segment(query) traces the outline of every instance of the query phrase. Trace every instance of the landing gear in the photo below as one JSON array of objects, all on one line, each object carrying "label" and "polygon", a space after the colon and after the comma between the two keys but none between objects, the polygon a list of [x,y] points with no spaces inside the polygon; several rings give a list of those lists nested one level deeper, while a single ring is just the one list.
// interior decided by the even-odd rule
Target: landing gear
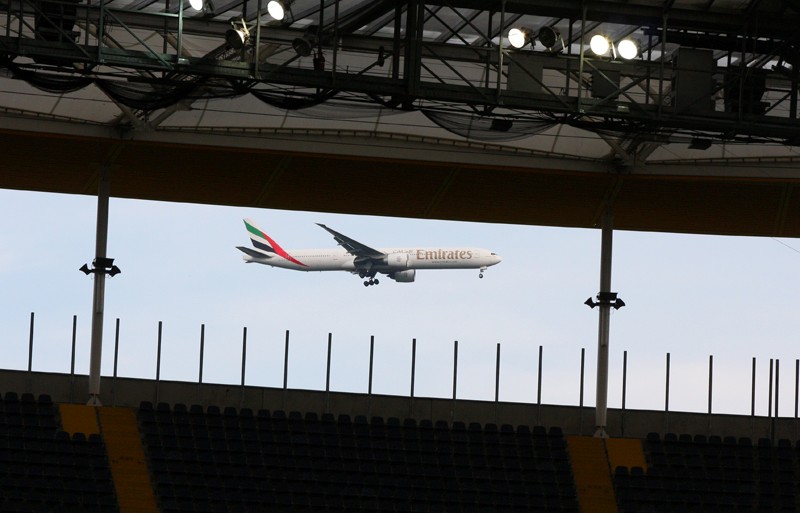
[{"label": "landing gear", "polygon": [[380,283],[378,279],[374,279],[370,278],[369,280],[365,280],[363,283],[365,287],[368,286],[377,285]]},{"label": "landing gear", "polygon": [[485,276],[482,274],[486,271],[487,267],[481,267],[479,271],[479,278],[481,279]]}]

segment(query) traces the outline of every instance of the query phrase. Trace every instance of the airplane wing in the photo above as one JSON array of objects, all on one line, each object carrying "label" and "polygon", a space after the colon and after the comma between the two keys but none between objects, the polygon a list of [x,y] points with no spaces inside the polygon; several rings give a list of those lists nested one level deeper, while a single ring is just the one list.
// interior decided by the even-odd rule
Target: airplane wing
[{"label": "airplane wing", "polygon": [[334,230],[329,228],[323,224],[316,223],[321,227],[332,234],[337,243],[343,247],[349,253],[357,257],[368,258],[380,258],[386,256],[386,254],[361,243],[342,234]]}]

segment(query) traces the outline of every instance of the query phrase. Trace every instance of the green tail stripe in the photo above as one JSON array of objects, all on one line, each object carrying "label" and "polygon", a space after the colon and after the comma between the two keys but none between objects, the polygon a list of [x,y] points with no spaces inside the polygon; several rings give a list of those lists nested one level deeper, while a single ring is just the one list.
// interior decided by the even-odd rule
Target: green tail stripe
[{"label": "green tail stripe", "polygon": [[262,232],[253,226],[246,222],[245,223],[246,227],[249,232],[259,237],[263,238],[263,236]]}]

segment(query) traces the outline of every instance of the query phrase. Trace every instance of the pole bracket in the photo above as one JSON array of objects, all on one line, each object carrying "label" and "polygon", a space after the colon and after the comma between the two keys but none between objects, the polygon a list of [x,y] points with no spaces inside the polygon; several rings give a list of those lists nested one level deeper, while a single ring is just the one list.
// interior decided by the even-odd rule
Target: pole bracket
[{"label": "pole bracket", "polygon": [[625,306],[626,304],[622,299],[617,297],[619,295],[615,292],[600,292],[594,297],[598,300],[596,302],[591,296],[583,303],[593,309],[597,306],[607,306],[612,307],[617,310]]}]

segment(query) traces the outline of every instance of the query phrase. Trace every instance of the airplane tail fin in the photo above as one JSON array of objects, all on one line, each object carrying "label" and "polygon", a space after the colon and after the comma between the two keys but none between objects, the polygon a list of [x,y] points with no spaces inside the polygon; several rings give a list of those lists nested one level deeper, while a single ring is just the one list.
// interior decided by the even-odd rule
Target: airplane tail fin
[{"label": "airplane tail fin", "polygon": [[257,253],[261,256],[275,256],[281,248],[264,232],[257,227],[251,219],[244,219],[244,222],[253,246],[258,252],[245,251],[241,250],[251,256],[254,256],[253,253]]},{"label": "airplane tail fin", "polygon": [[[269,258],[278,256],[298,265],[305,267],[306,265],[291,256],[279,245],[263,231],[255,225],[255,224],[250,218],[244,219],[244,223],[248,232],[252,244],[259,254],[261,258]],[[243,252],[252,257],[256,250],[244,251],[244,249],[240,248]]]}]

